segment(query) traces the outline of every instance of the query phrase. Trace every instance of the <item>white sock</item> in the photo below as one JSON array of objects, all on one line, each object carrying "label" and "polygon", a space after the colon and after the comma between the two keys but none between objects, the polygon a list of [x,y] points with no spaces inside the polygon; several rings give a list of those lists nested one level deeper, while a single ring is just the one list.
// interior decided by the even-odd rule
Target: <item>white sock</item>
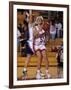
[{"label": "white sock", "polygon": [[46,73],[48,73],[48,70],[46,70]]},{"label": "white sock", "polygon": [[23,71],[27,71],[27,69],[25,68],[23,68]]},{"label": "white sock", "polygon": [[37,70],[37,73],[40,73],[41,71],[42,70]]}]

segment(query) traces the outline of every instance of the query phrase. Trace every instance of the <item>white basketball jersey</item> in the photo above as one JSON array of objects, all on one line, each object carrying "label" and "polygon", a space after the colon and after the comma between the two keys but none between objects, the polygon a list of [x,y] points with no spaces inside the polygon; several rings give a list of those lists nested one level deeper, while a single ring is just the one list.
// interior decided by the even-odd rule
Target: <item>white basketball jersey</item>
[{"label": "white basketball jersey", "polygon": [[33,32],[32,27],[29,27],[29,40],[27,41],[29,45],[29,46],[34,53],[33,44]]},{"label": "white basketball jersey", "polygon": [[45,34],[44,36],[45,31],[43,29],[39,31],[39,29],[38,28],[36,25],[37,32],[38,30],[39,32],[39,37],[35,39],[34,45],[39,45],[37,46],[41,45],[45,45]]}]

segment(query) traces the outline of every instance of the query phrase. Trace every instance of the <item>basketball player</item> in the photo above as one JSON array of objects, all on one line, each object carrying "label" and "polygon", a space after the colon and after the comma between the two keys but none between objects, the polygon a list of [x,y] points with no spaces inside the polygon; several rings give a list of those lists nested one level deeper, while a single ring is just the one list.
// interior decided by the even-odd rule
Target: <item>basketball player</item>
[{"label": "basketball player", "polygon": [[43,29],[43,17],[42,16],[38,16],[36,19],[35,24],[36,22],[36,26],[33,27],[33,31],[34,41],[34,49],[36,54],[38,58],[37,63],[37,70],[36,79],[41,79],[41,68],[42,58],[45,62],[46,66],[45,74],[45,78],[49,78],[50,76],[48,70],[48,60],[46,52],[45,39],[45,31]]},{"label": "basketball player", "polygon": [[[24,21],[25,37],[27,38],[25,39],[25,45],[26,45],[26,54],[27,54],[26,60],[25,60],[25,64],[23,69],[23,75],[24,76],[23,79],[26,79],[27,78],[27,67],[28,67],[29,62],[31,58],[31,55],[34,53],[34,50],[33,50],[33,32],[32,32],[32,25],[31,25],[32,23],[31,23],[31,17],[32,15],[31,14],[32,12],[31,12],[31,9],[30,12],[28,13],[27,12],[25,12],[27,16],[27,19]],[[30,14],[29,13],[30,13]]]}]

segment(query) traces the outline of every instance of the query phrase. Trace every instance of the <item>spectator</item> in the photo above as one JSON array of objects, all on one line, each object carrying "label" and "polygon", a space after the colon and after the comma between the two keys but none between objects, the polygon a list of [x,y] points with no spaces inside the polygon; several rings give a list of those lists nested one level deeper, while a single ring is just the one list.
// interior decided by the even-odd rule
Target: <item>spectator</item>
[{"label": "spectator", "polygon": [[56,56],[58,64],[58,66],[63,66],[63,43],[59,48],[57,53]]},{"label": "spectator", "polygon": [[58,21],[55,25],[57,34],[58,39],[59,38],[63,36],[62,34],[63,32],[62,30],[62,26],[61,22]]},{"label": "spectator", "polygon": [[50,33],[51,39],[55,40],[53,39],[55,39],[56,31],[54,20],[53,20],[51,21],[50,22]]},{"label": "spectator", "polygon": [[20,42],[21,33],[20,32],[18,28],[17,33],[17,46],[19,46]]}]

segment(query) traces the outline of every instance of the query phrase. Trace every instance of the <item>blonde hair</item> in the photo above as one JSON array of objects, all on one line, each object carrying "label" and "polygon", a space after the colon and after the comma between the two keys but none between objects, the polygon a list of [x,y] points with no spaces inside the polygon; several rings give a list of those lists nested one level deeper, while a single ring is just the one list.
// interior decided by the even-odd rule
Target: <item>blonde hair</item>
[{"label": "blonde hair", "polygon": [[37,16],[39,17],[36,17],[35,23],[38,24],[42,22],[43,21],[43,17],[41,16]]},{"label": "blonde hair", "polygon": [[37,18],[36,16],[36,19],[34,23],[33,24],[33,30],[34,34],[33,32],[35,38],[38,38],[39,34],[39,32],[36,27],[38,23],[39,24],[42,23],[43,19],[43,17],[42,16],[38,16]]}]

